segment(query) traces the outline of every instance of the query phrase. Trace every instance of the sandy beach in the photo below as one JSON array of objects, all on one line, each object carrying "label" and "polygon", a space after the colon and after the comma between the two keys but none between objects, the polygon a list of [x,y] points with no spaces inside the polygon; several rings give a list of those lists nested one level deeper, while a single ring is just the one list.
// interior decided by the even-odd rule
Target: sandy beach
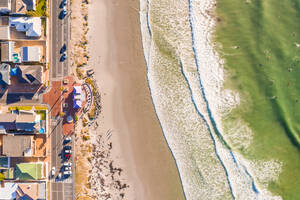
[{"label": "sandy beach", "polygon": [[88,36],[89,46],[89,54],[90,58],[89,63],[95,70],[95,78],[100,89],[101,97],[102,110],[98,120],[99,127],[96,131],[96,135],[102,135],[106,138],[108,130],[111,133],[108,140],[112,142],[112,157],[115,164],[123,169],[128,187],[125,194],[125,199],[147,199],[151,200],[184,199],[183,193],[179,177],[175,163],[170,151],[165,141],[158,121],[155,114],[147,83],[146,74],[146,69],[141,41],[139,19],[139,2],[136,0],[116,1],[92,0],[89,5],[89,31]]}]

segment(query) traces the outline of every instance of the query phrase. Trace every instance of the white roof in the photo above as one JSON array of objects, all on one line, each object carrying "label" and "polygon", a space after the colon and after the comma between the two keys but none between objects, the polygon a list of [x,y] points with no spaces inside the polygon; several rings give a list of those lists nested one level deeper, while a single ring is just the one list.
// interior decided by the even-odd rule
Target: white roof
[{"label": "white roof", "polygon": [[82,89],[81,86],[74,86],[75,94],[73,95],[78,95],[82,93]]},{"label": "white roof", "polygon": [[26,47],[22,47],[21,50],[22,61],[25,62],[40,62],[40,57],[41,51],[40,47],[36,46],[30,46]]},{"label": "white roof", "polygon": [[41,35],[41,27],[42,29],[41,22],[41,18],[39,17],[9,17],[9,26],[14,27],[17,29],[15,30],[22,32],[26,32],[26,36],[31,37],[40,37]]},{"label": "white roof", "polygon": [[1,199],[5,200],[9,200],[17,198],[16,197],[16,192],[18,185],[17,183],[5,182],[4,185],[4,187],[0,187],[0,189]]}]

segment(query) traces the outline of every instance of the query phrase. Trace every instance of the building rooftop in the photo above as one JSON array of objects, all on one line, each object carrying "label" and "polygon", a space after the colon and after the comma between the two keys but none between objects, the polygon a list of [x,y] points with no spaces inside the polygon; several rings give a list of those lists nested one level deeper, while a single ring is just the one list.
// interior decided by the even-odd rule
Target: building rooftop
[{"label": "building rooftop", "polygon": [[12,0],[12,12],[15,13],[19,13],[24,14],[28,11],[35,10],[36,8],[36,0]]},{"label": "building rooftop", "polygon": [[41,35],[41,31],[42,27],[41,22],[41,18],[39,17],[9,17],[9,26],[11,27],[15,27],[17,31],[24,32],[25,32],[26,36],[31,37],[40,37]]},{"label": "building rooftop", "polygon": [[16,197],[16,192],[15,192],[17,188],[18,184],[16,183],[8,182],[4,182],[4,187],[2,186],[0,186],[0,190],[1,198],[3,200],[8,200],[15,199]]},{"label": "building rooftop", "polygon": [[4,130],[13,131],[27,131],[31,132],[35,130],[39,127],[39,124],[35,120],[37,116],[36,114],[17,114],[7,113],[5,114],[1,114],[0,117],[0,129]]},{"label": "building rooftop", "polygon": [[16,165],[15,176],[16,179],[19,180],[23,181],[28,180],[37,180],[42,179],[42,164],[40,163],[21,163]]},{"label": "building rooftop", "polygon": [[38,65],[21,65],[18,67],[20,71],[20,82],[24,83],[33,84],[41,84],[43,82],[42,77],[43,73],[42,70],[42,66]]},{"label": "building rooftop", "polygon": [[13,61],[13,57],[14,47],[15,43],[12,41],[7,41],[5,42],[1,42],[1,62],[11,62]]},{"label": "building rooftop", "polygon": [[10,66],[11,65],[7,64],[4,63],[0,65],[0,85],[7,86],[5,85],[10,85]]},{"label": "building rooftop", "polygon": [[36,183],[29,182],[27,183],[21,183],[5,182],[0,188],[1,200],[9,200],[13,199],[20,200],[33,200],[31,199],[38,200],[45,200],[46,198],[46,185],[44,182]]},{"label": "building rooftop", "polygon": [[3,135],[3,140],[2,149],[3,155],[10,157],[19,157],[28,156],[32,154],[32,144],[33,136],[12,135],[11,135]]},{"label": "building rooftop", "polygon": [[11,4],[11,0],[1,0],[0,3],[0,8],[10,8]]},{"label": "building rooftop", "polygon": [[25,62],[40,62],[40,57],[41,51],[40,47],[36,46],[29,46],[27,47],[22,47],[21,49],[21,53],[22,61]]}]

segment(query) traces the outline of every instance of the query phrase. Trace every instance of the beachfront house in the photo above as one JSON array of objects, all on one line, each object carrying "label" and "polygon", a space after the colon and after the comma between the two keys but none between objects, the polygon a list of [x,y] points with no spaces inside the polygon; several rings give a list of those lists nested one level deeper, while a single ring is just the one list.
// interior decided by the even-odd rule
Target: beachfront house
[{"label": "beachfront house", "polygon": [[11,133],[38,133],[40,128],[40,115],[36,115],[35,113],[19,114],[9,113],[5,113],[7,114],[1,114],[0,117],[0,133],[4,134]]},{"label": "beachfront house", "polygon": [[11,199],[18,200],[46,200],[46,183],[44,182],[35,182],[37,183],[30,182],[26,183],[12,182],[4,182],[0,187],[1,200],[13,200]]},{"label": "beachfront house", "polygon": [[33,155],[35,148],[35,146],[34,137],[29,135],[2,135],[2,146],[2,155],[0,156],[13,157],[29,157]]},{"label": "beachfront house", "polygon": [[9,17],[9,26],[16,29],[16,31],[20,32],[24,32],[27,37],[40,37],[41,35],[42,29],[41,18],[39,17]]},{"label": "beachfront house", "polygon": [[14,55],[14,50],[15,42],[11,41],[4,41],[6,42],[1,42],[1,62],[13,62],[14,60],[13,53]]},{"label": "beachfront house", "polygon": [[22,62],[40,62],[41,60],[41,51],[40,47],[36,46],[28,46],[26,47],[21,47],[21,52],[20,52],[22,60]]}]

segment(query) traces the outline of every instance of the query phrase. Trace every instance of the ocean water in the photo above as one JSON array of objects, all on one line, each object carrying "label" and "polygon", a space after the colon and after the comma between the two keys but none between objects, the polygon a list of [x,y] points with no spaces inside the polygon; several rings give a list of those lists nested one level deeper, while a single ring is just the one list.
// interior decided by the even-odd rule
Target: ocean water
[{"label": "ocean water", "polygon": [[144,53],[147,66],[147,76],[152,98],[156,113],[161,125],[163,132],[177,165],[186,199],[239,199],[243,200],[266,199],[283,199],[279,194],[269,190],[269,185],[278,181],[283,165],[282,161],[271,157],[265,158],[247,157],[247,149],[250,149],[254,142],[254,133],[247,121],[242,117],[231,117],[232,113],[244,103],[238,91],[224,86],[225,80],[229,77],[224,67],[226,62],[223,55],[219,55],[216,50],[221,48],[213,39],[216,24],[215,11],[217,2],[213,0],[140,0],[140,19]]}]

